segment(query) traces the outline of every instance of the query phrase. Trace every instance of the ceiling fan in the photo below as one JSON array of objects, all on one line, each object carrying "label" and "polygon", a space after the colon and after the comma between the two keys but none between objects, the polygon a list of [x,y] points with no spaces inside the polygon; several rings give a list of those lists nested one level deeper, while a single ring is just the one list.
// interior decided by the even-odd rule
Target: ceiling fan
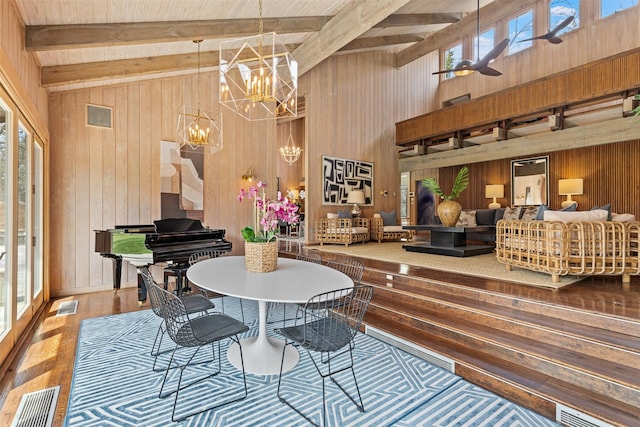
[{"label": "ceiling fan", "polygon": [[479,58],[480,46],[480,30],[479,17],[480,1],[478,0],[477,3],[477,12],[476,16],[477,26],[477,48],[478,58],[475,63],[465,59],[456,64],[453,69],[440,70],[432,73],[433,75],[453,72],[457,76],[462,76],[470,74],[477,70],[481,74],[491,76],[500,76],[502,73],[488,66],[489,63],[499,56],[509,43],[510,39],[506,38],[503,40],[482,58]]},{"label": "ceiling fan", "polygon": [[559,31],[566,27],[574,20],[574,16],[569,16],[554,28],[545,34],[540,36],[535,37],[521,40],[519,42],[529,41],[531,40],[542,39],[547,40],[551,43],[556,44],[562,43],[562,39],[556,36]]}]

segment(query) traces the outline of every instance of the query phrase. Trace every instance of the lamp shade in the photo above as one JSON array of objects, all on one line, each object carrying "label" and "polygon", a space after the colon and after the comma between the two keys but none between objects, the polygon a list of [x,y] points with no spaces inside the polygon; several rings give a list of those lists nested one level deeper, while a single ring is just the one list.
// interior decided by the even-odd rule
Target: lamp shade
[{"label": "lamp shade", "polygon": [[348,193],[347,203],[362,204],[366,203],[365,202],[364,192],[360,190],[355,190]]},{"label": "lamp shade", "polygon": [[583,179],[562,179],[558,181],[558,195],[583,195]]},{"label": "lamp shade", "polygon": [[486,185],[485,192],[486,190],[486,198],[503,198],[504,196],[504,185]]}]

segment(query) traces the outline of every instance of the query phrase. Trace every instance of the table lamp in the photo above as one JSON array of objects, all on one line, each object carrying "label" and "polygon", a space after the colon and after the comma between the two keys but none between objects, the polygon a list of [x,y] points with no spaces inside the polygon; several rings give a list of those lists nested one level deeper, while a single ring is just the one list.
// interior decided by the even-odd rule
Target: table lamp
[{"label": "table lamp", "polygon": [[567,199],[561,203],[562,208],[566,208],[574,204],[575,204],[577,208],[577,202],[571,199],[571,195],[583,195],[583,179],[576,178],[578,179],[562,179],[558,181],[558,195],[566,195]]},{"label": "table lamp", "polygon": [[354,190],[348,193],[347,203],[352,203],[353,205],[351,212],[352,217],[355,218],[359,217],[361,212],[358,204],[364,204],[365,202],[364,192],[360,190]]},{"label": "table lamp", "polygon": [[486,190],[486,198],[493,198],[493,202],[489,204],[489,209],[497,209],[501,207],[501,204],[496,201],[496,198],[504,198],[504,185],[486,185],[485,192]]}]

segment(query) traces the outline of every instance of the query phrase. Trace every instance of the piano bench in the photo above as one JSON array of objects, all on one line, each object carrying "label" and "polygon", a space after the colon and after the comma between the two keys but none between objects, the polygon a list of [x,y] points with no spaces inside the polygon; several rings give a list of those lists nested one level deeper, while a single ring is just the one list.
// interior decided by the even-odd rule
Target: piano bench
[{"label": "piano bench", "polygon": [[184,292],[190,290],[189,283],[186,274],[188,266],[168,266],[163,269],[163,273],[164,289],[166,290],[168,289],[169,277],[176,277],[176,292],[179,296]]}]

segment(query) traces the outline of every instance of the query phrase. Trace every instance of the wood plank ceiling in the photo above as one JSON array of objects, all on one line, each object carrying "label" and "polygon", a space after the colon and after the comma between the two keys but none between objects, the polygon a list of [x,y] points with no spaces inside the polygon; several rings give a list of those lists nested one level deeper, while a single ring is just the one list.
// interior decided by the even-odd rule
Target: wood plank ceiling
[{"label": "wood plank ceiling", "polygon": [[[25,42],[27,50],[35,53],[42,67],[42,85],[53,91],[119,83],[153,77],[161,77],[194,72],[197,67],[197,55],[193,40],[201,38],[201,62],[203,70],[215,68],[218,63],[218,51],[221,41],[257,34],[259,29],[259,0],[15,0],[26,26]],[[442,46],[437,42],[430,48],[429,38],[449,25],[463,21],[475,21],[476,0],[263,0],[263,32],[278,32],[280,42],[288,45],[299,65],[301,75],[328,57],[345,51],[379,49],[393,49],[403,65]],[[481,8],[495,0],[480,0]]]}]

